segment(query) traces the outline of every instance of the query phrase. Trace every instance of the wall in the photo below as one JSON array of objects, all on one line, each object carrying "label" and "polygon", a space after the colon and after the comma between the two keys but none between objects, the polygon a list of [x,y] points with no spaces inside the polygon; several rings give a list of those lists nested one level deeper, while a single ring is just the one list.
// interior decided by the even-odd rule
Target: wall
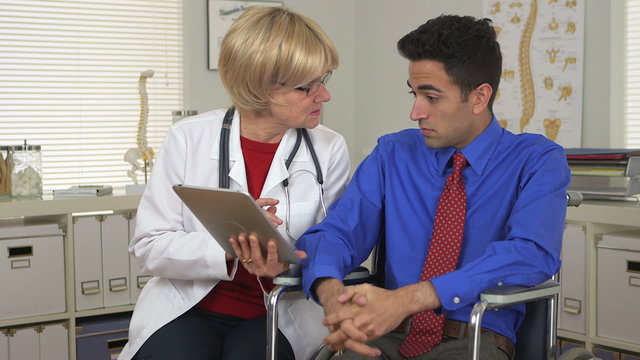
[{"label": "wall", "polygon": [[[286,6],[315,19],[329,34],[336,44],[341,57],[341,64],[331,81],[329,88],[333,96],[324,113],[324,123],[343,134],[349,143],[353,164],[357,165],[372,148],[380,135],[415,126],[409,119],[411,100],[406,84],[408,63],[397,54],[396,43],[399,38],[428,19],[444,13],[478,16],[482,15],[482,0],[427,1],[423,0],[328,0],[322,1],[284,0]],[[611,39],[610,30],[611,0],[586,0],[586,10],[583,119],[582,147],[615,147],[621,144],[610,143],[614,136],[610,133],[611,91],[610,70],[612,66],[610,59]],[[185,5],[185,107],[201,111],[227,106],[228,102],[217,73],[206,69],[206,0],[186,0]]]}]

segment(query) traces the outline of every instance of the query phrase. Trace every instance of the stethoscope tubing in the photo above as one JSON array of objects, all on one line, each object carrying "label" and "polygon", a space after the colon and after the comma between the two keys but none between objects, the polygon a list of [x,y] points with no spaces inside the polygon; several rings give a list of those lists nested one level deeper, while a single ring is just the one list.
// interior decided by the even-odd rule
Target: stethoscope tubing
[{"label": "stethoscope tubing", "polygon": [[[221,129],[219,149],[220,156],[219,171],[219,188],[230,188],[229,165],[229,142],[231,126],[235,112],[235,107],[230,107],[225,113]],[[313,161],[316,172],[315,177],[319,187],[319,197],[324,216],[327,217],[327,210],[324,198],[323,175],[316,152],[307,130],[303,128],[297,128],[297,134],[296,141],[290,155],[284,163],[288,171],[290,165],[297,153],[303,139],[304,139]],[[289,178],[282,181],[285,193],[286,203],[287,208],[286,215],[286,232],[290,238],[295,239],[290,233],[290,207]]]}]

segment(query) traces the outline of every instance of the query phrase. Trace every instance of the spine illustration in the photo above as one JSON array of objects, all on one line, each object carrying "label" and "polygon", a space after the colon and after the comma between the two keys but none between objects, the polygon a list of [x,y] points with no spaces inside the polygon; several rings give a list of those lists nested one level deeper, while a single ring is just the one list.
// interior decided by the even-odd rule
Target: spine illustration
[{"label": "spine illustration", "polygon": [[522,100],[522,113],[520,121],[520,131],[523,132],[525,128],[529,125],[530,121],[533,116],[535,108],[535,93],[532,74],[531,71],[530,48],[533,31],[535,25],[537,14],[537,0],[531,0],[531,6],[529,14],[521,36],[518,53],[520,77],[520,84]]}]

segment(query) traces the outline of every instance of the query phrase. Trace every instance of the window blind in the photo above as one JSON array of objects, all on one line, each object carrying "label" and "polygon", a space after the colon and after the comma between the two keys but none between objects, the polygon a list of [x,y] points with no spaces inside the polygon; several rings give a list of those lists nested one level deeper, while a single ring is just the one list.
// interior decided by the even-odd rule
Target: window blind
[{"label": "window blind", "polygon": [[[182,109],[183,81],[182,36],[182,0],[1,0],[0,5],[0,145],[20,145],[26,140],[33,145],[41,145],[43,164],[43,186],[45,191],[62,188],[72,185],[105,184],[120,186],[134,182],[126,173],[132,166],[123,160],[126,150],[137,147],[136,137],[141,110],[137,84],[141,72],[151,69],[155,75],[147,80],[148,110],[147,138],[150,146],[157,152],[171,122],[171,111]],[[138,181],[144,182],[144,172],[138,172]]]},{"label": "window blind", "polygon": [[625,70],[626,74],[625,93],[625,133],[624,140],[626,148],[640,148],[640,0],[626,0],[626,19]]}]

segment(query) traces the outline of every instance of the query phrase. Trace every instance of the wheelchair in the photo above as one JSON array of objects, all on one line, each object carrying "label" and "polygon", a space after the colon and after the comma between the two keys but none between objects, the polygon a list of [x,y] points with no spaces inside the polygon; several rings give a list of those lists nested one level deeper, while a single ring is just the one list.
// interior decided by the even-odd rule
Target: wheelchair
[{"label": "wheelchair", "polygon": [[[486,289],[480,296],[480,300],[475,305],[470,315],[468,325],[470,341],[469,345],[468,358],[475,360],[479,359],[482,317],[485,312],[519,304],[526,303],[526,317],[517,332],[517,339],[526,339],[526,341],[518,341],[515,345],[514,360],[583,360],[596,359],[588,350],[580,348],[573,348],[557,357],[556,350],[557,301],[560,288],[556,275],[550,280],[535,287],[513,286],[502,286]],[[301,287],[301,277],[295,270],[281,274],[272,281],[276,286],[269,295],[267,301],[267,360],[277,360],[277,344],[276,339],[278,319],[277,304],[280,297],[288,291],[299,291]],[[380,283],[384,276],[376,270],[378,261],[384,259],[384,254],[379,253],[383,247],[378,246],[373,258],[374,270],[370,273],[365,267],[360,267],[352,272],[343,280],[346,285],[351,285],[366,282]],[[582,193],[569,191],[567,195],[567,206],[579,206],[582,201]],[[325,360],[330,359],[333,353],[326,348],[321,346],[310,360]]]}]

